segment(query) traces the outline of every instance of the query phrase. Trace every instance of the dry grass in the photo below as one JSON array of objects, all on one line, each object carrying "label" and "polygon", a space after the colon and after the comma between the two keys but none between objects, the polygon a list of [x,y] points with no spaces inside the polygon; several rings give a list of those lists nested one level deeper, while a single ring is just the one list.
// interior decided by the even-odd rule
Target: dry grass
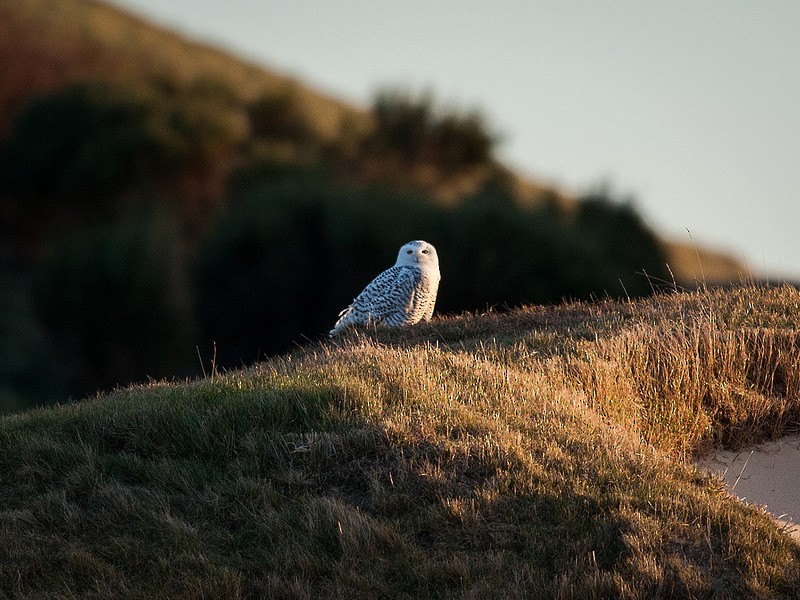
[{"label": "dry grass", "polygon": [[[507,314],[467,315],[421,326],[413,335],[450,348],[487,352],[495,359],[548,374],[548,387],[582,393],[589,408],[639,433],[643,440],[682,459],[720,445],[733,448],[800,429],[800,295],[793,286],[775,288],[744,287],[731,290],[707,290],[694,293],[664,293],[642,302],[617,302],[575,303],[560,307],[529,307]],[[374,338],[406,345],[408,332],[384,332]]]},{"label": "dry grass", "polygon": [[186,384],[154,384],[67,406],[8,417],[0,423],[0,596],[20,598],[314,598],[318,597],[553,598],[794,598],[800,581],[800,549],[763,513],[732,498],[720,483],[682,459],[711,444],[737,444],[797,429],[800,412],[798,338],[800,295],[795,289],[751,289],[664,296],[637,303],[602,303],[527,308],[507,314],[452,317],[405,330],[360,332],[240,371]]}]

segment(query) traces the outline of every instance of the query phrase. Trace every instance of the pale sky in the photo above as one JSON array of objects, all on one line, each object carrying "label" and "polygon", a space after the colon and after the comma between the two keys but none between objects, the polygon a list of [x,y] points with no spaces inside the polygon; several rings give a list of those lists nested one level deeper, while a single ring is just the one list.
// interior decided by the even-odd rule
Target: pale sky
[{"label": "pale sky", "polygon": [[512,0],[330,0],[113,0],[117,4],[202,41],[213,43],[252,61],[283,72],[340,99],[368,108],[378,88],[402,86],[414,91],[432,90],[438,100],[465,109],[479,109],[504,139],[498,155],[519,172],[579,194],[608,183],[617,196],[632,196],[640,213],[660,236],[719,248],[746,262],[756,277],[800,280],[800,1],[796,0],[624,0],[616,1],[586,0],[534,1]]}]

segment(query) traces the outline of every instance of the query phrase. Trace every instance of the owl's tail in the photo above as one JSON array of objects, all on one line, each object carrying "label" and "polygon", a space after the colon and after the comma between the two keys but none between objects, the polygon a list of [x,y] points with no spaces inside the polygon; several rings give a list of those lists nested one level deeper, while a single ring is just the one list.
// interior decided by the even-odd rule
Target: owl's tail
[{"label": "owl's tail", "polygon": [[329,337],[332,337],[338,334],[351,324],[352,319],[348,318],[352,312],[353,308],[352,305],[346,308],[339,313],[337,322],[335,324],[333,329],[329,333]]}]

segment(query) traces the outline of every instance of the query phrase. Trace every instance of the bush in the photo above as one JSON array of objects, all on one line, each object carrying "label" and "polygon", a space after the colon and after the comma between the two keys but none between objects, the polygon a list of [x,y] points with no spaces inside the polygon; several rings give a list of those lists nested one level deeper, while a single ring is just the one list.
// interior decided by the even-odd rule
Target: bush
[{"label": "bush", "polygon": [[522,207],[500,186],[491,185],[448,212],[446,224],[439,233],[439,252],[456,276],[448,279],[444,272],[438,307],[444,311],[481,310],[488,306],[509,307],[532,303],[552,303],[567,298],[585,299],[593,295],[628,296],[637,297],[651,293],[650,283],[642,272],[658,277],[665,276],[665,261],[658,240],[629,207],[615,204],[610,198],[579,204],[576,216],[550,206],[536,209]]},{"label": "bush", "polygon": [[146,127],[150,109],[143,100],[100,86],[79,85],[52,96],[46,96],[34,101],[16,123],[14,135],[2,150],[3,159],[0,176],[7,193],[24,199],[31,204],[69,200],[94,209],[103,208],[92,204],[118,193],[133,181],[158,167],[157,139]]},{"label": "bush", "polygon": [[[15,123],[13,134],[0,149],[0,187],[16,207],[16,212],[23,221],[38,229],[43,222],[49,225],[87,223],[94,218],[120,214],[127,210],[131,197],[142,191],[175,190],[182,201],[181,208],[188,220],[208,211],[205,207],[192,205],[206,202],[209,188],[221,195],[223,182],[233,162],[231,154],[248,132],[243,110],[225,87],[208,82],[198,82],[185,89],[176,89],[161,81],[135,88],[112,87],[106,84],[80,84],[34,101]],[[192,186],[189,182],[199,178],[202,183]]]},{"label": "bush", "polygon": [[185,372],[193,359],[191,301],[181,248],[175,230],[174,220],[162,215],[134,215],[117,222],[74,233],[52,245],[37,272],[36,301],[38,312],[59,353],[59,359],[71,373],[70,394],[83,395],[149,377],[159,378]]},{"label": "bush", "polygon": [[430,162],[446,169],[456,169],[491,163],[498,137],[490,131],[481,114],[476,111],[464,113],[436,108],[432,94],[423,94],[417,98],[397,90],[389,90],[378,93],[373,108],[376,125],[373,142],[377,146],[397,151],[405,160],[415,162]]},{"label": "bush", "polygon": [[251,134],[255,137],[293,141],[299,143],[304,143],[313,139],[314,133],[307,121],[304,108],[299,101],[297,91],[290,88],[277,92],[264,94],[248,106]]},{"label": "bush", "polygon": [[0,414],[24,409],[55,401],[65,385],[63,370],[55,359],[53,347],[47,333],[32,308],[29,274],[20,272],[7,265],[0,264]]},{"label": "bush", "polygon": [[559,302],[565,297],[586,298],[592,295],[639,296],[651,293],[648,279],[636,274],[646,268],[651,275],[662,276],[664,269],[659,244],[629,207],[616,205],[609,199],[582,207],[574,217],[551,207],[538,210],[522,207],[499,185],[492,185],[456,207],[444,208],[410,195],[392,194],[376,188],[342,188],[321,178],[308,176],[255,186],[241,196],[203,248],[196,267],[197,309],[205,347],[216,341],[221,364],[241,364],[287,348],[290,343],[326,334],[338,314],[376,274],[393,264],[398,247],[410,239],[426,239],[438,247],[442,276],[436,311],[448,313],[524,304]]},{"label": "bush", "polygon": [[424,217],[432,211],[425,203],[408,196],[396,196],[377,189],[348,189],[335,186],[317,176],[307,176],[253,187],[239,198],[203,248],[196,268],[197,308],[206,347],[215,341],[223,363],[236,364],[253,361],[267,353],[284,351],[291,342],[300,342],[303,336],[315,337],[327,333],[339,313],[377,273],[391,264],[400,245],[415,235],[422,238]]},{"label": "bush", "polygon": [[615,202],[606,191],[589,195],[580,199],[576,221],[577,234],[585,237],[590,246],[589,258],[593,260],[589,264],[597,279],[605,281],[616,280],[626,293],[632,296],[644,296],[651,292],[652,278],[658,282],[668,281],[667,260],[657,236],[647,227],[630,202]]}]

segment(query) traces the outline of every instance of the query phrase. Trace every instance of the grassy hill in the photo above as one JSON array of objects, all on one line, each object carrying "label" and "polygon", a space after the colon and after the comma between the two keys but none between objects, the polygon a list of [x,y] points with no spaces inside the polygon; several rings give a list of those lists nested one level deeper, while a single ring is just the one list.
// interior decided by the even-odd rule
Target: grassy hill
[{"label": "grassy hill", "polygon": [[216,373],[188,383],[151,383],[66,406],[29,412],[0,419],[0,598],[370,598],[374,597],[495,598],[795,598],[800,581],[800,548],[763,512],[731,498],[719,481],[697,471],[686,459],[710,446],[735,446],[797,429],[800,409],[800,291],[787,288],[664,294],[636,302],[597,302],[444,318],[408,329],[353,332],[346,338],[311,346],[238,372]]}]

